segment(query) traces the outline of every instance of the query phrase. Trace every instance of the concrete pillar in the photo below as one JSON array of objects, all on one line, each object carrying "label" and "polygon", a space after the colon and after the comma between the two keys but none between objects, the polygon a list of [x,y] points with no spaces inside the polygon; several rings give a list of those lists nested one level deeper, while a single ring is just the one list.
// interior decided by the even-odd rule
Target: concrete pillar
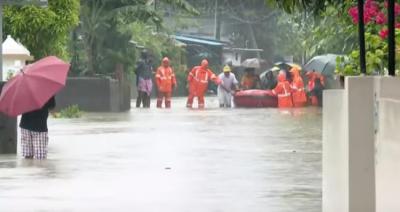
[{"label": "concrete pillar", "polygon": [[375,94],[374,77],[348,77],[345,82],[347,107],[348,113],[348,129],[349,151],[349,212],[375,212],[376,207],[375,194],[375,116],[374,117],[375,109]]},{"label": "concrete pillar", "polygon": [[17,123],[16,118],[9,118],[4,116],[0,114],[0,154],[16,154],[17,152]]},{"label": "concrete pillar", "polygon": [[400,211],[400,202],[397,200],[400,195],[400,162],[400,133],[399,129],[400,123],[400,93],[398,92],[400,88],[400,78],[396,77],[379,77],[376,81],[378,85],[378,94],[379,106],[378,104],[379,112],[378,133],[376,139],[376,155],[375,159],[376,163],[376,188],[377,212],[396,212]]},{"label": "concrete pillar", "polygon": [[[17,123],[16,118],[9,118],[5,116],[0,113],[0,154],[13,154],[17,153]],[[5,83],[0,81],[0,93]]]},{"label": "concrete pillar", "polygon": [[376,205],[375,196],[375,130],[374,126],[375,120],[374,112],[375,98],[374,77],[347,77],[345,84],[345,90],[341,91],[327,91],[324,93],[323,150],[323,212],[375,212]]},{"label": "concrete pillar", "polygon": [[349,172],[348,141],[347,134],[348,122],[346,122],[345,94],[345,90],[324,90],[323,106],[323,173],[322,177],[323,181],[323,193],[322,197],[323,205],[323,212],[349,212]]},{"label": "concrete pillar", "polygon": [[[399,131],[400,121],[400,101],[392,99],[381,99],[379,106],[380,110],[379,120],[380,126],[377,139],[376,168],[376,172],[377,212],[396,212],[400,211],[400,202],[398,201],[400,194],[400,165],[399,161],[400,157],[400,135]],[[400,87],[400,83],[399,85],[396,87]]]}]

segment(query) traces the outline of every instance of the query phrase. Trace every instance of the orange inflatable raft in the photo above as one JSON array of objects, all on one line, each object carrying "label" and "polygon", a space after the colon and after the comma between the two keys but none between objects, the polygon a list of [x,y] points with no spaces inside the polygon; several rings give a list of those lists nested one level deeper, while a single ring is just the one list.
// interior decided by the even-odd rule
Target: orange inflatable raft
[{"label": "orange inflatable raft", "polygon": [[278,105],[278,101],[277,97],[273,94],[271,90],[243,90],[245,91],[240,91],[235,94],[234,97],[234,102],[236,107],[253,107],[257,108],[262,107],[277,107]]}]

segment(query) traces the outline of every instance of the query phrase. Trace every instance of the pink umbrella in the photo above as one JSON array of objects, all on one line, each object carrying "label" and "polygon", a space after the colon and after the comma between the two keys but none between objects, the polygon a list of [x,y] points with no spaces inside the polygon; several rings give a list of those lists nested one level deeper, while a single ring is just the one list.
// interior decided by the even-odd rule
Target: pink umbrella
[{"label": "pink umbrella", "polygon": [[51,55],[25,67],[20,73],[5,84],[0,97],[0,111],[10,116],[14,117],[24,113],[40,109],[47,101],[64,87],[69,69],[71,65]]}]

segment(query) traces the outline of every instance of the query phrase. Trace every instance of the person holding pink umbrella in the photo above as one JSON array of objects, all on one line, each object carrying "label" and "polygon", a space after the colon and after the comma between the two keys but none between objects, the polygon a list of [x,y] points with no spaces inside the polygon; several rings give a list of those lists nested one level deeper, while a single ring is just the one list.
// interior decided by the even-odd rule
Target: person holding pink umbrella
[{"label": "person holding pink umbrella", "polygon": [[56,103],[54,95],[43,107],[37,110],[29,112],[22,114],[20,123],[21,133],[22,155],[27,159],[36,159],[41,160],[47,158],[48,146],[48,142],[49,140],[48,135],[47,118],[48,120],[49,110],[55,109]]},{"label": "person holding pink umbrella", "polygon": [[25,67],[20,73],[5,84],[0,95],[0,112],[11,117],[15,117],[22,114],[20,125],[21,131],[22,153],[25,158],[30,158],[42,160],[47,158],[48,134],[47,122],[49,111],[54,108],[56,104],[54,96],[65,86],[66,80],[70,66],[71,65],[53,56],[49,56]]}]

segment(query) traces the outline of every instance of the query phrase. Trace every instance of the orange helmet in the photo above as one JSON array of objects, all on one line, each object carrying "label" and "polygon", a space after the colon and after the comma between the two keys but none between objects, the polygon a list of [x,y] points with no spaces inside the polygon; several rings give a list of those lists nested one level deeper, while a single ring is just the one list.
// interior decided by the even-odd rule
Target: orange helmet
[{"label": "orange helmet", "polygon": [[201,67],[205,69],[209,68],[208,67],[208,63],[209,64],[207,60],[205,59],[204,58],[201,62]]},{"label": "orange helmet", "polygon": [[295,67],[293,67],[290,71],[290,72],[294,78],[295,78],[300,76],[300,72],[299,68]]},{"label": "orange helmet", "polygon": [[280,71],[278,75],[278,81],[281,82],[287,81],[286,80],[286,75],[284,71]]},{"label": "orange helmet", "polygon": [[169,66],[169,58],[168,57],[164,57],[162,60],[162,64],[165,66]]}]

